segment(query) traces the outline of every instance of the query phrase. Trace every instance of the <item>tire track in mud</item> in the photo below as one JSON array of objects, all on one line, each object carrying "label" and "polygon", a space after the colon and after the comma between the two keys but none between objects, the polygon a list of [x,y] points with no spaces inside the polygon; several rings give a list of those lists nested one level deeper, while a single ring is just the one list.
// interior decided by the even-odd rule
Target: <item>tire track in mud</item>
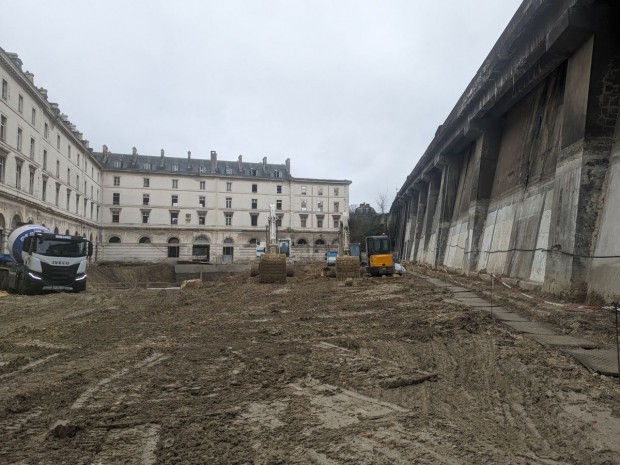
[{"label": "tire track in mud", "polygon": [[[113,385],[122,379],[143,370],[155,366],[170,357],[162,353],[156,352],[148,357],[130,366],[123,368],[100,380],[82,392],[69,408],[70,415],[65,418],[55,421],[47,434],[58,439],[72,438],[80,432],[82,444],[90,445],[97,453],[91,465],[113,465],[119,463],[146,465],[156,464],[156,451],[160,435],[161,425],[156,423],[135,421],[124,424],[106,423],[104,416],[99,418],[94,424],[89,412],[81,413],[92,408],[103,411],[116,403],[110,396]],[[135,401],[141,401],[138,393]]]}]

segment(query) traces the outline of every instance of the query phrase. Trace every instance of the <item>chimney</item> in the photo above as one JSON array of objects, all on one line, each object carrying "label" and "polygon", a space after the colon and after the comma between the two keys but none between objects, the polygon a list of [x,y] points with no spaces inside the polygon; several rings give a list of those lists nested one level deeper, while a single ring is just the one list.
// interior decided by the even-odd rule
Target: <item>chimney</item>
[{"label": "chimney", "polygon": [[22,69],[23,62],[19,57],[17,53],[15,53],[7,52],[6,54],[11,60],[14,64],[16,66],[20,69],[20,72]]},{"label": "chimney", "polygon": [[267,157],[263,157],[262,163],[263,167],[263,171],[266,172],[267,172]]},{"label": "chimney", "polygon": [[46,88],[40,87],[39,90],[43,98],[46,100],[48,99],[48,92]]},{"label": "chimney", "polygon": [[287,158],[285,162],[286,168],[287,173],[289,174],[291,173],[290,168],[290,158]]},{"label": "chimney", "polygon": [[217,173],[217,152],[215,151],[211,151],[211,173]]},{"label": "chimney", "polygon": [[34,84],[34,74],[28,71],[27,71],[24,73],[27,78],[30,82]]},{"label": "chimney", "polygon": [[189,151],[187,152],[188,158],[188,162],[192,161],[191,160],[191,151]]},{"label": "chimney", "polygon": [[137,161],[138,151],[137,153],[137,148],[134,146],[132,149],[132,165],[135,165]]},{"label": "chimney", "polygon": [[104,164],[108,162],[107,161],[109,156],[109,151],[107,145],[104,144],[103,147],[103,162]]},{"label": "chimney", "polygon": [[243,166],[242,155],[240,154],[238,158],[238,166],[239,172],[243,172]]},{"label": "chimney", "polygon": [[160,160],[159,167],[162,168],[165,166],[165,152],[163,148],[162,148],[160,152]]}]

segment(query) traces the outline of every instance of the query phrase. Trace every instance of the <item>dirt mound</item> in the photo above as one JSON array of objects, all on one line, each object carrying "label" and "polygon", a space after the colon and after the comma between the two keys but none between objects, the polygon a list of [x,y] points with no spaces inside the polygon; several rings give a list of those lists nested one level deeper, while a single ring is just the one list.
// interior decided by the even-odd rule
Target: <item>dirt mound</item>
[{"label": "dirt mound", "polygon": [[89,266],[88,274],[89,276],[89,284],[94,286],[101,285],[117,284],[129,287],[146,287],[147,283],[151,284],[174,283],[175,279],[174,265],[166,264],[133,265],[127,264],[95,264]]}]

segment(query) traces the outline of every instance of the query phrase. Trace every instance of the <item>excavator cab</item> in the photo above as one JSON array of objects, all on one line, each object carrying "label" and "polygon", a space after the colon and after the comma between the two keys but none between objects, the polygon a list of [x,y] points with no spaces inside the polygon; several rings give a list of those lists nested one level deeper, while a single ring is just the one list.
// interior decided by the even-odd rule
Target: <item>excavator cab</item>
[{"label": "excavator cab", "polygon": [[394,262],[390,247],[390,241],[388,235],[383,235],[379,236],[372,236],[366,237],[366,247],[368,259],[367,272],[374,276],[386,275],[390,276],[394,274]]}]

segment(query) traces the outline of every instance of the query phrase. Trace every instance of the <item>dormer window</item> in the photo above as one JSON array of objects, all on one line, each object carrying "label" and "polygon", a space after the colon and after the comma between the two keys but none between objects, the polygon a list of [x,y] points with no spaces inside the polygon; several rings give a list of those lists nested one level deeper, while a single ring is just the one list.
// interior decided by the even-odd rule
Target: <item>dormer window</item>
[{"label": "dormer window", "polygon": [[277,170],[275,170],[274,173],[274,177],[279,178],[281,177],[281,172]]},{"label": "dormer window", "polygon": [[252,168],[250,170],[250,176],[256,176],[257,174],[256,170]]}]

